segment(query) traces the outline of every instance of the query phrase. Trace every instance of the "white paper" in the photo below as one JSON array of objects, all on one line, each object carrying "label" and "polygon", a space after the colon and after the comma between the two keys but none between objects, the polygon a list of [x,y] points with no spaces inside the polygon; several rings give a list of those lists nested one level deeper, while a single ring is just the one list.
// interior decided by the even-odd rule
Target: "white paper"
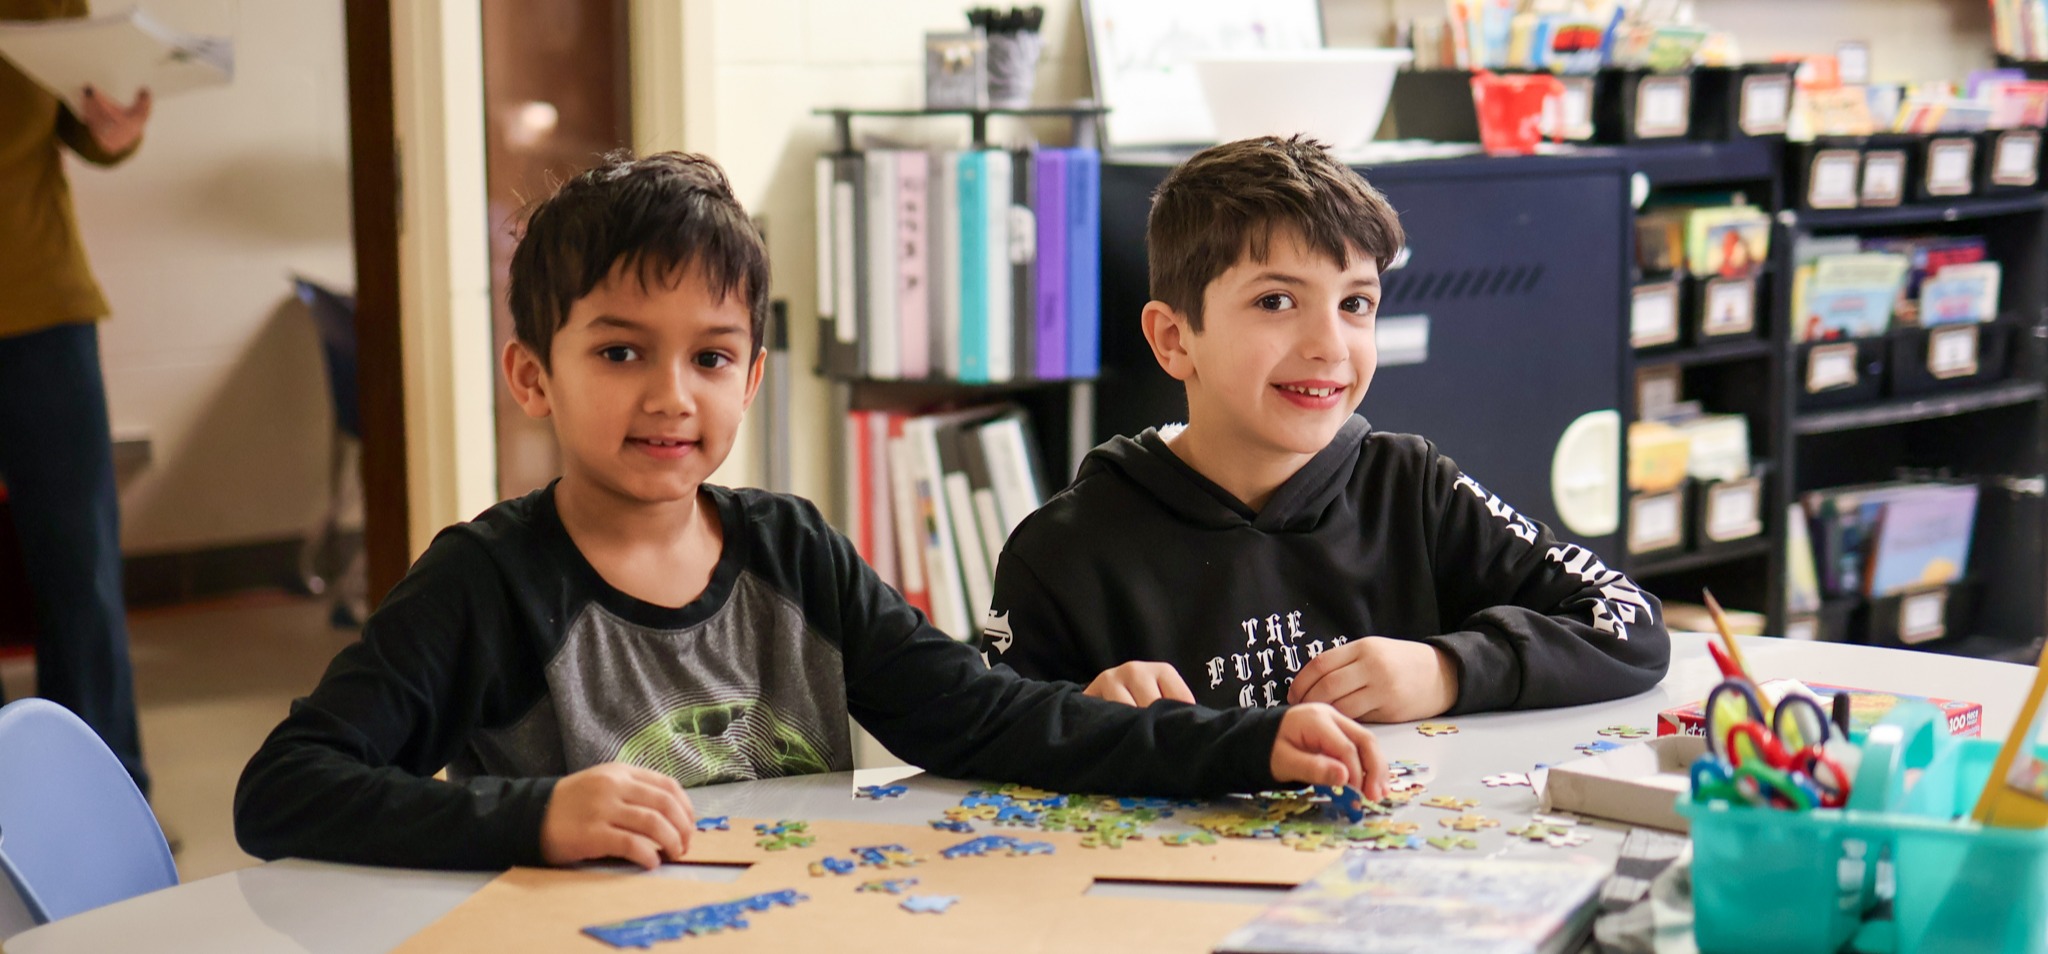
[{"label": "white paper", "polygon": [[1791,87],[1789,75],[1759,75],[1745,78],[1742,89],[1739,124],[1742,130],[1749,135],[1765,135],[1785,132],[1787,122]]},{"label": "white paper", "polygon": [[1929,168],[1926,183],[1928,191],[1935,194],[1964,194],[1970,190],[1974,157],[1974,141],[1938,143],[1930,148]]},{"label": "white paper", "polygon": [[1856,205],[1859,156],[1855,150],[1836,150],[1823,152],[1813,160],[1808,196],[1809,204],[1815,208],[1852,208]]},{"label": "white paper", "polygon": [[1809,354],[1806,388],[1810,394],[1839,387],[1854,386],[1858,380],[1858,357],[1855,345],[1816,347]]},{"label": "white paper", "polygon": [[1716,488],[1711,492],[1708,522],[1708,537],[1718,541],[1731,540],[1747,535],[1758,526],[1757,513],[1758,508],[1757,487],[1754,483],[1745,482]]},{"label": "white paper", "polygon": [[0,54],[45,88],[66,101],[75,113],[83,113],[83,90],[90,85],[122,105],[131,103],[142,87],[159,97],[228,84],[233,78],[233,52],[231,39],[185,33],[165,26],[136,8],[125,12],[90,18],[0,23]]},{"label": "white paper", "polygon": [[1675,287],[1665,286],[1654,289],[1640,290],[1634,295],[1631,312],[1631,341],[1638,347],[1675,341],[1678,336],[1678,307]]},{"label": "white paper", "polygon": [[1972,324],[1930,330],[1928,363],[1930,375],[1940,379],[1976,373],[1979,341],[1978,328]]},{"label": "white paper", "polygon": [[1905,160],[1903,154],[1894,153],[1886,154],[1871,153],[1864,158],[1862,197],[1864,203],[1872,205],[1897,205],[1902,198]]}]

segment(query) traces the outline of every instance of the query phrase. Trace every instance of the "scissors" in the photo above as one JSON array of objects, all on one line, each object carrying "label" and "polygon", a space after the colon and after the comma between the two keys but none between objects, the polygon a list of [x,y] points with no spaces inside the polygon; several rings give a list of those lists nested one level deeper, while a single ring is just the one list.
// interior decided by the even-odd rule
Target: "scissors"
[{"label": "scissors", "polygon": [[1728,744],[1730,730],[1743,723],[1768,724],[1764,709],[1754,686],[1747,679],[1730,678],[1717,685],[1709,694],[1703,711],[1705,735],[1710,753],[1718,758],[1731,761]]},{"label": "scissors", "polygon": [[1821,803],[1822,797],[1812,784],[1795,774],[1768,766],[1752,763],[1731,767],[1727,762],[1711,757],[1702,757],[1692,765],[1689,773],[1695,802],[1725,801],[1761,807],[1768,806],[1805,810]]},{"label": "scissors", "polygon": [[1785,694],[1776,706],[1770,721],[1771,730],[1788,750],[1796,751],[1826,745],[1833,733],[1833,722],[1828,711],[1816,700],[1799,692]]}]

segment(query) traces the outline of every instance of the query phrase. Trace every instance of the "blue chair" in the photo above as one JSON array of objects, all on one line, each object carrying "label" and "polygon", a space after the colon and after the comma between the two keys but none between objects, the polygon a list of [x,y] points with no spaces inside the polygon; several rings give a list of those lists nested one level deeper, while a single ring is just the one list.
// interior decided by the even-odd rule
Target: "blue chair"
[{"label": "blue chair", "polygon": [[27,698],[0,707],[0,878],[9,883],[37,925],[179,883],[177,872],[164,836],[151,809],[121,764],[93,730],[67,709],[43,699]]}]

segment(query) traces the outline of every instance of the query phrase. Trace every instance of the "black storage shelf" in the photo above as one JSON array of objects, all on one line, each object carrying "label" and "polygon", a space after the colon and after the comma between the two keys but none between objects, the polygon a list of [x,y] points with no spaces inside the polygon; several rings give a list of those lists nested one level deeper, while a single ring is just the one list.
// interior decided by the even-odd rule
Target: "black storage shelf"
[{"label": "black storage shelf", "polygon": [[2004,195],[1960,199],[1951,202],[1908,204],[1894,207],[1781,213],[1788,225],[1812,231],[1838,231],[1883,228],[1895,226],[1945,223],[2039,212],[2044,208],[2043,192],[2021,192]]},{"label": "black storage shelf", "polygon": [[1771,182],[1777,178],[1782,142],[1770,139],[1746,138],[1723,141],[1674,140],[1638,143],[1623,150],[1631,168],[1647,177],[1652,189]]},{"label": "black storage shelf", "polygon": [[2041,639],[2018,640],[1978,633],[1935,641],[1917,648],[1928,652],[2032,665],[2039,659]]},{"label": "black storage shelf", "polygon": [[1630,562],[1630,575],[1639,581],[1689,572],[1769,556],[1774,548],[1770,536],[1759,536],[1754,538],[1720,545],[1711,550],[1683,553],[1665,557],[1659,557]]},{"label": "black storage shelf", "polygon": [[1638,353],[1635,360],[1638,368],[1672,365],[1684,367],[1770,358],[1773,349],[1770,343],[1760,338],[1747,337],[1710,343],[1672,351]]},{"label": "black storage shelf", "polygon": [[2013,380],[1977,389],[1891,400],[1869,405],[1800,414],[1793,418],[1792,432],[1799,435],[1821,434],[1930,420],[2038,401],[2048,394],[2048,386],[2036,380]]}]

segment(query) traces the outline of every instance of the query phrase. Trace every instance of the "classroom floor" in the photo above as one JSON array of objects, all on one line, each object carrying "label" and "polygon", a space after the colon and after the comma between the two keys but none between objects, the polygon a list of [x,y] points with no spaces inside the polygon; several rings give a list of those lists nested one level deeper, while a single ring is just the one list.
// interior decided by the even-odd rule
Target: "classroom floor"
[{"label": "classroom floor", "polygon": [[[145,757],[154,776],[154,804],[167,829],[183,841],[176,860],[183,880],[190,881],[256,864],[256,860],[240,851],[232,834],[231,808],[234,786],[247,759],[287,710],[291,700],[309,691],[335,652],[355,638],[355,632],[329,629],[327,602],[281,595],[260,595],[130,614],[130,627]],[[10,700],[30,694],[34,680],[32,663],[24,657],[0,661],[0,682]]]}]

